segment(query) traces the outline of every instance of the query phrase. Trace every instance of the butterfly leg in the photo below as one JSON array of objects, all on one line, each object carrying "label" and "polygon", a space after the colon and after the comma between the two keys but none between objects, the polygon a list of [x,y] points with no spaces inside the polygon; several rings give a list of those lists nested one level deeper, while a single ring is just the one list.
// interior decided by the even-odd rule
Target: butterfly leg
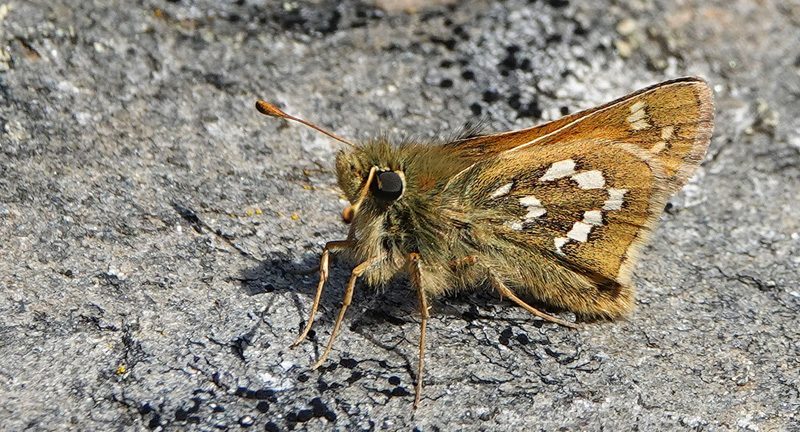
[{"label": "butterfly leg", "polygon": [[488,278],[490,283],[498,292],[501,296],[505,296],[515,303],[534,315],[554,323],[571,328],[580,328],[579,324],[574,323],[562,320],[540,311],[526,303],[514,294],[514,292],[507,286],[493,273],[489,269],[488,274]]},{"label": "butterfly leg", "polygon": [[325,360],[330,351],[337,333],[340,327],[347,308],[350,304],[352,300],[354,291],[354,287],[357,280],[369,267],[371,265],[377,261],[373,260],[368,260],[355,267],[352,273],[346,289],[342,305],[328,343],[320,359],[313,367],[313,369],[317,369]]},{"label": "butterfly leg", "polygon": [[479,261],[478,255],[468,255],[466,257],[452,261],[450,267],[456,269],[474,265]]},{"label": "butterfly leg", "polygon": [[426,328],[429,315],[429,310],[427,297],[422,288],[419,254],[412,252],[409,256],[409,267],[410,279],[412,287],[416,292],[418,297],[420,314],[421,314],[419,351],[418,364],[418,370],[416,390],[414,404],[415,410],[419,404],[421,397],[423,379],[424,353],[426,334]]},{"label": "butterfly leg", "polygon": [[318,311],[320,301],[323,287],[329,276],[329,258],[330,252],[336,253],[337,250],[344,249],[352,245],[352,242],[344,240],[346,241],[332,241],[327,243],[323,251],[318,268],[320,273],[320,277],[310,315],[305,327],[300,336],[296,339],[292,345],[293,348],[304,340],[308,334],[312,326],[315,316]]}]

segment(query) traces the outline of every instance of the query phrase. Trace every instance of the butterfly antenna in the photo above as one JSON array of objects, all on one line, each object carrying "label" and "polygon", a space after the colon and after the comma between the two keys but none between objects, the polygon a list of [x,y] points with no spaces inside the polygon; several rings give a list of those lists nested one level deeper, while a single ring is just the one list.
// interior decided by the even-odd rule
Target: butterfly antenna
[{"label": "butterfly antenna", "polygon": [[325,130],[313,124],[301,119],[288,114],[279,109],[273,105],[267,102],[258,100],[255,105],[257,110],[261,113],[268,116],[282,118],[298,122],[302,124],[318,131],[336,140],[353,147],[356,147],[356,145]]}]

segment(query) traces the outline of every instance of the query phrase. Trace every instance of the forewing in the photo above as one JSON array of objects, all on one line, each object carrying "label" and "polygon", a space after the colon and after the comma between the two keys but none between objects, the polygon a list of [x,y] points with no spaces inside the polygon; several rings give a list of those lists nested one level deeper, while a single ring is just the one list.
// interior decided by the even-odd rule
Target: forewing
[{"label": "forewing", "polygon": [[448,185],[446,191],[460,197],[461,205],[474,209],[496,228],[499,235],[541,252],[584,274],[600,280],[607,279],[626,285],[630,283],[631,272],[639,251],[646,241],[670,196],[683,185],[702,159],[710,140],[713,106],[709,89],[703,81],[694,78],[660,84],[598,108],[554,122],[557,127],[544,125],[532,136],[525,137],[526,130],[494,137],[500,140],[511,140],[514,145],[502,144],[506,149],[462,171]]},{"label": "forewing", "polygon": [[666,171],[667,186],[674,192],[679,189],[688,179],[705,154],[711,136],[713,117],[713,103],[711,91],[704,80],[693,76],[660,83],[638,91],[601,106],[569,115],[557,120],[527,129],[477,137],[447,144],[455,151],[468,155],[489,157],[510,151],[518,151],[529,147],[546,146],[560,143],[591,139],[601,139],[610,142],[620,141],[637,146],[657,156]]}]

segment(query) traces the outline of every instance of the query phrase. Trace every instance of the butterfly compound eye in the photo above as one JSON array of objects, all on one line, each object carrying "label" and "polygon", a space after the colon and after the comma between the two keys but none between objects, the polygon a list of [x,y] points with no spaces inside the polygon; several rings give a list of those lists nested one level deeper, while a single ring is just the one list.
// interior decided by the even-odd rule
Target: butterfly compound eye
[{"label": "butterfly compound eye", "polygon": [[404,186],[401,175],[394,171],[380,171],[377,172],[371,185],[371,191],[374,197],[381,200],[393,201],[397,199],[402,195]]}]

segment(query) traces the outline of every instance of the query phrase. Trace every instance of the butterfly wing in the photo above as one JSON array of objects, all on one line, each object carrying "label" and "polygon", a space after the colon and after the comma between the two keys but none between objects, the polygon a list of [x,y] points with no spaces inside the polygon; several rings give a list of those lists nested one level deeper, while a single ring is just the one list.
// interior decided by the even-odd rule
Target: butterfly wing
[{"label": "butterfly wing", "polygon": [[682,186],[702,159],[708,146],[713,126],[713,103],[711,91],[703,78],[687,77],[660,83],[633,93],[603,105],[569,115],[554,121],[523,130],[480,136],[446,144],[455,151],[466,155],[489,157],[508,151],[580,139],[600,138],[612,141],[620,140],[647,150],[659,158],[666,169],[671,190],[676,191]]},{"label": "butterfly wing", "polygon": [[455,176],[444,190],[465,208],[475,209],[476,224],[491,223],[500,239],[521,245],[563,268],[581,275],[596,285],[630,286],[632,267],[670,196],[682,186],[701,161],[710,140],[713,112],[710,90],[702,80],[690,78],[668,82],[643,90],[606,105],[531,129],[477,138],[457,144],[467,148],[493,149],[488,156]]}]

